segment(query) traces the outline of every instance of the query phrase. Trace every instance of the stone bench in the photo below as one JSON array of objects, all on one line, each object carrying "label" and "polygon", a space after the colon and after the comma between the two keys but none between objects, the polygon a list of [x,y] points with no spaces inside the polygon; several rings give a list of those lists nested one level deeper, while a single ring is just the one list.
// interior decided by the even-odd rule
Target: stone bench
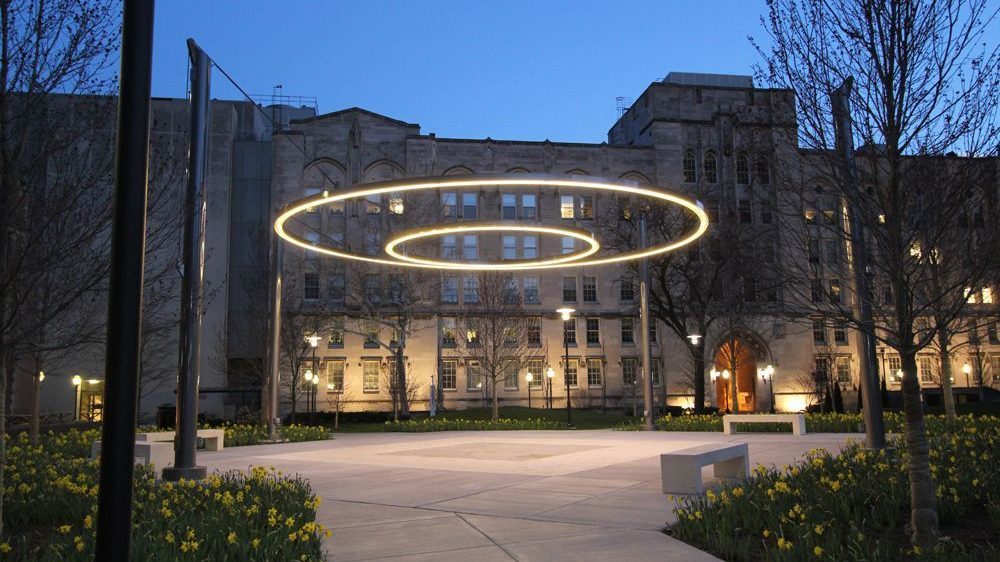
[{"label": "stone bench", "polygon": [[[224,449],[224,429],[197,429],[197,437],[205,441],[205,451],[220,451]],[[153,432],[137,433],[136,438],[137,441],[161,442],[173,442],[176,435],[174,431],[162,431],[160,432]]]},{"label": "stone bench", "polygon": [[[174,456],[174,452],[172,444],[166,442],[146,441],[136,441],[134,454],[136,464],[150,465],[156,468],[158,473],[162,469],[173,465]],[[100,458],[101,448],[101,441],[97,440],[92,443],[90,458],[95,459]]]},{"label": "stone bench", "polygon": [[793,435],[802,435],[806,434],[805,418],[803,414],[728,414],[723,416],[724,434],[733,434],[733,424],[738,423],[791,423]]},{"label": "stone bench", "polygon": [[737,478],[746,477],[749,473],[748,443],[724,443],[722,444],[706,444],[660,455],[662,489],[664,494],[699,494],[703,491],[702,468],[711,464],[716,478]]}]

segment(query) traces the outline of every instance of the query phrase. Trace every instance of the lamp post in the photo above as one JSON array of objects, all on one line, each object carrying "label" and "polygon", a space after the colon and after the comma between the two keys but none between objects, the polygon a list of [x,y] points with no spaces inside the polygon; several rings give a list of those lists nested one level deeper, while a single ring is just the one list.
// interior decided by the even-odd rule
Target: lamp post
[{"label": "lamp post", "polygon": [[528,408],[531,409],[531,388],[533,379],[533,375],[530,371],[526,373],[525,378],[527,382],[528,398]]},{"label": "lamp post", "polygon": [[318,409],[317,400],[318,402],[318,384],[320,378],[318,374],[314,374],[313,381],[312,395],[313,405],[313,417],[312,422],[315,423],[315,415]]},{"label": "lamp post", "polygon": [[567,425],[572,427],[572,409],[570,395],[570,383],[568,378],[569,356],[569,344],[568,335],[566,331],[566,323],[572,320],[572,314],[576,310],[564,307],[556,310],[560,314],[563,321],[564,357],[564,378],[566,386],[566,397]]},{"label": "lamp post", "polygon": [[74,420],[79,420],[80,414],[80,403],[81,395],[82,377],[79,375],[74,375],[71,380],[75,390],[74,413]]},{"label": "lamp post", "polygon": [[548,367],[546,371],[546,378],[548,379],[547,386],[547,391],[546,395],[547,399],[548,409],[552,410],[552,386],[555,373],[554,369],[552,367]]},{"label": "lamp post", "polygon": [[[317,333],[313,333],[313,334],[305,338],[312,349],[312,369],[313,379],[315,380],[314,385],[318,383],[319,373],[316,354],[319,342],[321,338]],[[314,422],[314,415],[316,410],[315,397],[313,395],[313,402],[312,413],[309,417],[310,423]],[[316,389],[307,389],[307,392],[311,392]]]},{"label": "lamp post", "polygon": [[770,406],[770,413],[775,413],[775,405],[773,389],[773,375],[775,370],[773,366],[769,364],[766,367],[758,369],[758,373],[761,379],[769,390]]},{"label": "lamp post", "polygon": [[311,385],[314,375],[312,369],[307,369],[304,374],[303,377],[305,381],[304,388],[306,400],[306,412],[307,418],[311,420],[310,397],[311,399]]},{"label": "lamp post", "polygon": [[965,362],[962,368],[962,370],[966,377],[966,386],[971,387],[970,381],[970,377],[972,370],[972,368],[969,362]]},{"label": "lamp post", "polygon": [[697,398],[697,390],[700,386],[702,390],[702,404],[695,403],[694,398],[692,401],[693,408],[695,413],[701,413],[705,407],[704,376],[704,355],[703,350],[699,350],[699,344],[702,338],[701,334],[689,334],[687,338],[694,349],[691,353],[697,357],[694,363],[701,366],[700,372],[695,373],[695,398]]}]

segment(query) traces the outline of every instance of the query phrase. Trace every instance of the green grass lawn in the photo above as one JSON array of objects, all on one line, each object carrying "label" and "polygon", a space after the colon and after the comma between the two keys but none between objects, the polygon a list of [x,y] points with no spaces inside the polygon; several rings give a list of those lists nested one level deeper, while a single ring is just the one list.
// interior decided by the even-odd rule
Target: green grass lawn
[{"label": "green grass lawn", "polygon": [[[577,429],[604,429],[611,428],[624,421],[632,419],[619,411],[608,411],[602,414],[600,410],[578,410],[574,409],[572,413],[573,423]],[[499,408],[499,414],[500,418],[517,419],[541,419],[559,422],[566,422],[566,409],[553,409],[531,408],[512,406]],[[441,411],[437,414],[439,418],[477,420],[491,418],[492,408],[468,408],[470,409]],[[339,429],[335,432],[351,433],[370,432],[380,432],[384,428],[382,423],[341,423]],[[413,415],[414,420],[426,417],[426,413],[421,412]]]}]

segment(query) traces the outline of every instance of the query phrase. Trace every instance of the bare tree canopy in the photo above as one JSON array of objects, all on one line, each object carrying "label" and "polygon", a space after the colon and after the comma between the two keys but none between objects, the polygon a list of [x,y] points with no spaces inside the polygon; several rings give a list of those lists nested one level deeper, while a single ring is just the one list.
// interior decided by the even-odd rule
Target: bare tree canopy
[{"label": "bare tree canopy", "polygon": [[[998,5],[987,0],[897,1],[857,0],[768,0],[768,15],[761,19],[772,46],[756,46],[767,62],[756,74],[774,87],[792,89],[796,95],[799,143],[805,156],[801,170],[786,170],[786,181],[799,188],[787,190],[790,225],[782,230],[798,233],[801,274],[796,280],[801,308],[865,329],[900,354],[911,497],[913,541],[925,546],[937,540],[938,524],[915,356],[969,307],[969,295],[996,273],[995,168],[976,157],[997,155],[998,137],[997,105],[1000,95],[1000,48],[986,38],[997,25]],[[812,240],[828,240],[850,250],[848,210],[855,211],[870,269],[862,273],[872,290],[865,294],[836,279],[852,266],[848,259],[837,267],[818,269],[802,257],[818,246]],[[850,121],[857,153],[848,154],[836,140],[843,124],[835,124],[831,93],[845,85],[849,90]],[[857,311],[865,301],[875,308],[875,326],[867,326]]]}]

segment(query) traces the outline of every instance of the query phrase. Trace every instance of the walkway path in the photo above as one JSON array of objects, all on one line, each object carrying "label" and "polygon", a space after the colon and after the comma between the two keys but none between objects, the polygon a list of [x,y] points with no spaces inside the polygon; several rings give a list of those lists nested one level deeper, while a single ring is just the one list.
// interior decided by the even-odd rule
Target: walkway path
[{"label": "walkway path", "polygon": [[725,436],[719,433],[628,432],[596,431],[545,431],[342,434],[332,441],[234,448],[198,456],[211,469],[246,469],[249,465],[268,466],[307,477],[322,501],[317,520],[334,531],[326,546],[332,560],[340,562],[368,560],[500,561],[617,560],[697,561],[716,559],[660,532],[674,520],[672,501],[660,491],[658,454],[704,443],[748,441],[752,464],[783,465],[815,447],[838,449],[848,437],[840,434],[783,435],[767,434]]}]

